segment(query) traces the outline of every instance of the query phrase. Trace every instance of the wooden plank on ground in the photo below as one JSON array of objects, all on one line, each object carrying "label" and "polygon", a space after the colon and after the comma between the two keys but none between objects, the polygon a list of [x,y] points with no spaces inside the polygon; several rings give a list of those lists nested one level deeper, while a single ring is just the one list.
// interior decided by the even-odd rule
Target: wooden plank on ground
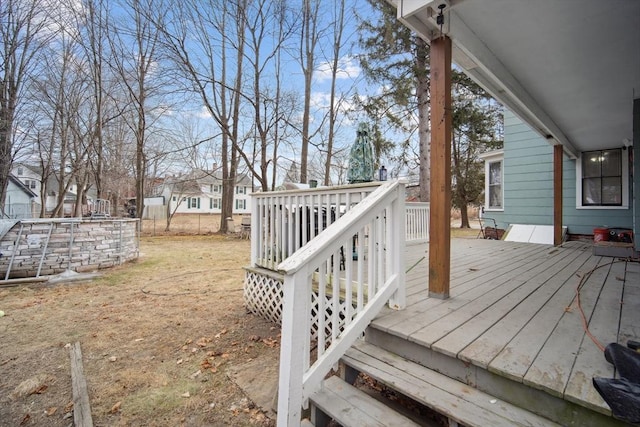
[{"label": "wooden plank on ground", "polygon": [[71,371],[72,383],[72,389],[74,409],[74,423],[75,427],[92,427],[93,425],[86,381],[83,371],[82,353],[79,342],[75,342],[70,348]]},{"label": "wooden plank on ground", "polygon": [[462,351],[457,355],[461,360],[469,362],[486,369],[492,361],[517,334],[536,314],[543,306],[551,300],[563,284],[567,280],[586,262],[591,255],[589,251],[574,251],[574,257],[568,265],[564,263],[557,264],[553,271],[553,277],[546,277],[546,283],[526,298]]},{"label": "wooden plank on ground", "polygon": [[[584,332],[580,316],[576,308],[573,304],[570,309],[566,309],[552,332],[525,375],[523,381],[527,385],[540,388],[555,396],[562,397],[570,375],[573,364],[583,338]],[[581,293],[582,307],[586,316],[590,317],[610,267],[611,258],[600,261],[597,269],[595,269],[585,283]]]},{"label": "wooden plank on ground", "polygon": [[[610,414],[609,408],[592,384],[592,377],[614,377],[614,367],[605,360],[603,353],[585,333],[572,369],[568,383],[564,393],[566,399],[583,405],[607,414]],[[594,337],[604,346],[612,342],[616,342],[620,315],[625,269],[625,261],[615,261],[606,277],[603,288],[598,297],[596,305],[588,324],[589,330]]]},{"label": "wooden plank on ground", "polygon": [[597,265],[599,257],[590,257],[584,265],[567,280],[549,302],[542,307],[536,314],[518,333],[493,360],[489,365],[488,370],[516,381],[522,382],[523,378],[565,311],[571,304],[575,295],[575,289],[583,275]]}]

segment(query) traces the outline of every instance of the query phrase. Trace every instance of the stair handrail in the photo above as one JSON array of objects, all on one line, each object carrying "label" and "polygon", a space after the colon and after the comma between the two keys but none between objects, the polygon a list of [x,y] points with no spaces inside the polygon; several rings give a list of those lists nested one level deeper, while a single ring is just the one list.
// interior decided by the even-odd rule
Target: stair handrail
[{"label": "stair handrail", "polygon": [[[400,181],[387,181],[308,243],[278,265],[278,269],[284,276],[282,325],[277,426],[296,426],[300,424],[302,407],[307,405],[309,397],[320,388],[323,379],[366,328],[388,301],[390,308],[403,309],[405,305],[404,254],[405,230],[405,183]],[[346,275],[344,295],[345,303],[340,302],[341,281],[336,274],[338,254],[350,253],[350,249],[356,249],[355,236],[358,236],[357,248],[363,259],[366,249],[368,270],[366,303],[363,296],[364,278],[362,267],[358,267],[357,281],[352,282],[350,272]],[[318,281],[318,334],[317,359],[311,364],[311,315],[312,283],[315,277]],[[327,297],[324,292],[325,285],[333,287],[330,322],[325,325],[324,302]],[[338,313],[343,307],[347,314],[343,324],[337,332]],[[357,283],[357,303],[352,301],[352,283]],[[324,333],[326,325],[331,328],[331,337],[325,338]],[[334,276],[329,275],[327,265],[334,270]],[[331,341],[325,349],[324,342]],[[348,262],[345,269],[351,268]]]}]

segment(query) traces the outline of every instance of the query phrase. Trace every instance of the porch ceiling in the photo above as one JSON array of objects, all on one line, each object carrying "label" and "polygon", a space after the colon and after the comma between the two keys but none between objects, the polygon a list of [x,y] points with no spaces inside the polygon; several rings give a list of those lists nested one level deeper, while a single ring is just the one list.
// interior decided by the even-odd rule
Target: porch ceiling
[{"label": "porch ceiling", "polygon": [[454,47],[453,60],[488,91],[553,143],[561,143],[569,155],[576,155],[581,151],[624,146],[624,140],[632,141],[632,99],[640,97],[640,1],[634,0],[493,0],[395,0],[399,18],[408,26],[428,40],[440,34],[435,19],[438,4],[447,3],[444,31],[452,38]]}]

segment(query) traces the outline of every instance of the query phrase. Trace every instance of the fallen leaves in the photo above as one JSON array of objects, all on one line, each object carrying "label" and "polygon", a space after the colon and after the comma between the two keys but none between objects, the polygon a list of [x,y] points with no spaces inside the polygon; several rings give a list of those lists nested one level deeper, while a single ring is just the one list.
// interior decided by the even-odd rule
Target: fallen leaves
[{"label": "fallen leaves", "polygon": [[275,348],[278,347],[279,343],[280,342],[276,339],[270,338],[266,338],[261,341],[265,344],[265,345],[271,348]]},{"label": "fallen leaves", "polygon": [[112,407],[109,412],[113,414],[117,413],[120,410],[122,402],[121,401],[117,401]]},{"label": "fallen leaves", "polygon": [[196,343],[199,347],[207,347],[208,345],[212,340],[209,338],[205,337],[201,337]]},{"label": "fallen leaves", "polygon": [[25,425],[29,422],[31,418],[30,414],[27,413],[23,418],[21,422],[20,423],[21,427],[23,425]]},{"label": "fallen leaves", "polygon": [[57,411],[58,408],[56,407],[51,407],[47,409],[44,412],[46,416],[50,416],[54,415]]}]

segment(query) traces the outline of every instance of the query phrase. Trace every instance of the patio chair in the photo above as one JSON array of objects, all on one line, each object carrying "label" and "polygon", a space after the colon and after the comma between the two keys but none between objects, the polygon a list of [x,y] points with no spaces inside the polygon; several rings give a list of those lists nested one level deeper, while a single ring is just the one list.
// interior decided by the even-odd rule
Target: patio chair
[{"label": "patio chair", "polygon": [[244,239],[245,237],[249,240],[251,236],[251,217],[249,216],[243,216],[241,220],[241,230],[240,235],[241,239]]},{"label": "patio chair", "polygon": [[482,237],[483,239],[498,240],[500,239],[497,226],[495,219],[491,218],[483,217],[478,219],[480,226],[480,231],[477,237],[478,238]]}]

